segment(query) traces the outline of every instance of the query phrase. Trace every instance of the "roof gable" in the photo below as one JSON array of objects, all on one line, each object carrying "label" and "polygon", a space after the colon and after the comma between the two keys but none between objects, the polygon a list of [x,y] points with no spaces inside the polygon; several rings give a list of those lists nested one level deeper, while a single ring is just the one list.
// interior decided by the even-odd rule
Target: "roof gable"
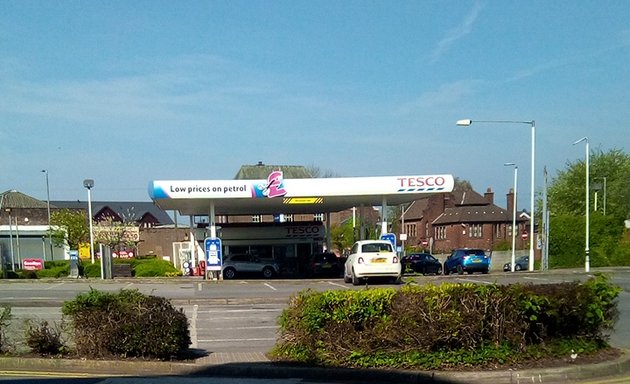
[{"label": "roof gable", "polygon": [[35,208],[39,209],[43,208],[47,208],[48,204],[45,202],[34,198],[22,193],[15,190],[9,190],[0,194],[0,204],[2,208],[23,209],[31,209]]},{"label": "roof gable", "polygon": [[297,179],[312,178],[312,176],[308,170],[303,166],[279,165],[266,165],[261,162],[255,165],[242,165],[234,179],[241,180],[253,180],[266,179],[271,172],[279,170],[283,172],[283,177],[289,179]]}]

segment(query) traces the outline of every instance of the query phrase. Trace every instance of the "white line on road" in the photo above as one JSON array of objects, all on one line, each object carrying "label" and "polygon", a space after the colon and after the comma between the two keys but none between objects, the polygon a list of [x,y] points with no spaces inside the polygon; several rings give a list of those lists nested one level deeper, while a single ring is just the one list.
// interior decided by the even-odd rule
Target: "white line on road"
[{"label": "white line on road", "polygon": [[490,285],[495,283],[493,282],[492,282],[481,280],[471,279],[461,278],[457,278],[457,280],[467,282],[478,283],[488,284]]},{"label": "white line on road", "polygon": [[134,284],[135,283],[131,283],[131,282],[127,284],[123,289],[124,290],[131,288]]},{"label": "white line on road", "polygon": [[44,289],[46,290],[50,290],[64,285],[66,283],[57,283],[59,284],[54,284]]},{"label": "white line on road", "polygon": [[223,342],[229,342],[260,341],[276,341],[276,338],[246,338],[242,339],[230,338],[228,339],[211,339],[197,340],[201,343]]},{"label": "white line on road", "polygon": [[278,326],[248,326],[246,327],[213,327],[210,329],[215,330],[241,330],[260,329],[277,329],[280,327]]},{"label": "white line on road", "polygon": [[545,281],[549,281],[549,279],[543,278],[529,277],[525,277],[522,279],[529,280]]},{"label": "white line on road", "polygon": [[193,313],[191,317],[190,330],[191,344],[192,348],[197,348],[198,343],[197,336],[197,324],[198,309],[198,305],[194,305],[193,308]]},{"label": "white line on road", "polygon": [[349,289],[349,287],[345,285],[339,284],[334,282],[328,281],[328,284],[335,286],[337,286],[345,289]]},{"label": "white line on road", "polygon": [[264,283],[264,285],[271,289],[275,291],[277,291],[277,289],[268,283]]}]

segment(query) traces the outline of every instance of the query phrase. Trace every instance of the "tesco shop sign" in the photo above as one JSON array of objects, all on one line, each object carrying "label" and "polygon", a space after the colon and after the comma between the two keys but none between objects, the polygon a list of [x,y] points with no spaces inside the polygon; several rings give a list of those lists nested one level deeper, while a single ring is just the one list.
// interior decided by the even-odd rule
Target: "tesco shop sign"
[{"label": "tesco shop sign", "polygon": [[430,176],[426,177],[402,177],[398,178],[401,188],[436,187],[440,187],[445,185],[446,181],[444,177],[440,176]]}]

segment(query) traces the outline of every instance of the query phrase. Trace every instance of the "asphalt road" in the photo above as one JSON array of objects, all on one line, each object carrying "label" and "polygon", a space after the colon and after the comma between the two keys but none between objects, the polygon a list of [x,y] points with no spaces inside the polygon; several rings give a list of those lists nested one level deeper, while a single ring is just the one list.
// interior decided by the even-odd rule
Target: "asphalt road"
[{"label": "asphalt road", "polygon": [[[342,279],[264,280],[205,281],[193,277],[172,279],[71,280],[24,280],[18,281],[0,280],[0,305],[7,304],[11,306],[14,319],[9,337],[19,341],[25,319],[46,320],[50,323],[59,323],[61,319],[61,306],[64,301],[73,299],[77,294],[94,289],[106,291],[117,291],[121,289],[137,289],[143,293],[170,298],[175,306],[183,308],[190,321],[192,347],[214,352],[267,351],[274,345],[278,330],[277,319],[292,295],[306,289],[320,291],[334,289],[363,289],[364,285],[357,287],[344,283]],[[517,282],[539,284],[586,279],[597,271],[609,273],[615,283],[624,289],[619,298],[620,317],[610,340],[612,345],[630,350],[630,268],[596,269],[587,274],[580,270],[567,270],[547,272],[526,272],[514,273],[494,272],[488,275],[406,276],[404,281],[413,283],[472,282],[480,284],[505,284]],[[373,286],[391,287],[385,284],[374,284]]]}]

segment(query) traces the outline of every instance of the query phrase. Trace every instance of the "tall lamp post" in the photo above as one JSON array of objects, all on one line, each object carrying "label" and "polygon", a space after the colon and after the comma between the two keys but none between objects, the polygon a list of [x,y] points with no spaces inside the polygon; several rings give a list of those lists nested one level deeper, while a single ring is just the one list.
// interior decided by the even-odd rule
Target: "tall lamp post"
[{"label": "tall lamp post", "polygon": [[[606,216],[606,195],[607,181],[607,177],[605,176],[601,177],[596,177],[592,178],[595,180],[599,179],[603,179],[603,195],[604,193],[603,202],[603,215]],[[597,204],[595,204],[595,210],[597,210]],[[597,202],[597,198],[595,201]]]},{"label": "tall lamp post", "polygon": [[514,166],[514,184],[513,199],[512,203],[513,207],[512,214],[512,242],[511,263],[511,272],[515,272],[515,260],[516,226],[517,199],[517,190],[518,170],[518,166],[514,163],[505,163],[504,166]]},{"label": "tall lamp post", "polygon": [[90,179],[85,179],[83,182],[84,187],[87,189],[88,203],[89,228],[90,241],[90,245],[91,263],[94,264],[95,262],[94,247],[93,234],[92,213],[91,194],[91,190],[94,186],[94,180]]},{"label": "tall lamp post", "polygon": [[590,214],[589,201],[590,194],[589,187],[589,160],[590,156],[589,145],[588,137],[584,137],[572,143],[575,145],[585,141],[585,163],[586,167],[585,186],[585,194],[586,192],[585,203],[586,230],[585,237],[585,272],[589,273],[590,269],[590,262],[589,258],[590,254],[589,243],[589,239],[590,223],[589,218]]},{"label": "tall lamp post", "polygon": [[46,186],[47,196],[47,205],[48,227],[48,233],[50,249],[50,253],[51,261],[54,260],[53,246],[52,242],[51,223],[50,197],[49,180],[48,171],[46,170],[42,170],[43,173],[45,173]]},{"label": "tall lamp post", "polygon": [[[482,123],[520,124],[526,124],[531,126],[531,185],[530,208],[530,212],[531,216],[530,221],[530,231],[529,235],[530,239],[529,260],[529,271],[534,271],[534,259],[535,257],[534,250],[535,209],[535,146],[536,128],[534,120],[528,121],[498,120],[474,120],[475,122]],[[474,122],[469,119],[465,119],[463,120],[457,120],[457,126],[469,126]]]}]

